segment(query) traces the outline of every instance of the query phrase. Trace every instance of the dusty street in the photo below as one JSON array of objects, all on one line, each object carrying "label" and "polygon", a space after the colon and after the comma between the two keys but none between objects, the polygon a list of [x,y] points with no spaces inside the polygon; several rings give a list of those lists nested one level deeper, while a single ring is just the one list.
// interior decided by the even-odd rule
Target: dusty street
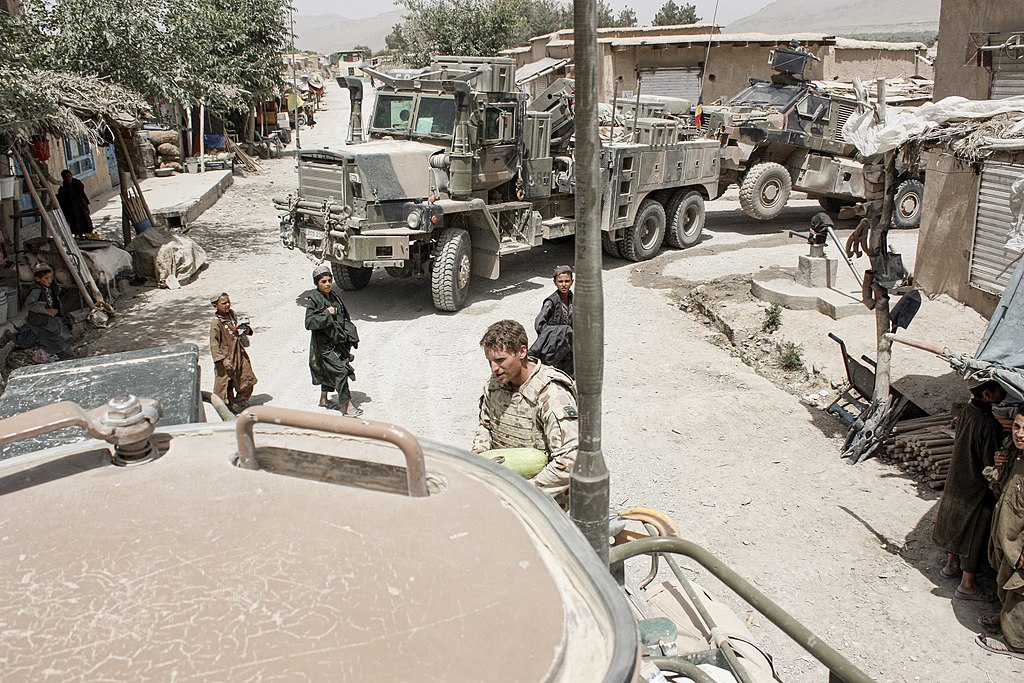
[{"label": "dusty street", "polygon": [[[645,264],[608,259],[603,267],[606,316],[603,449],[612,473],[612,503],[661,507],[677,518],[684,534],[707,547],[879,681],[1020,681],[1024,662],[987,655],[973,643],[979,603],[950,603],[955,583],[939,577],[939,553],[929,540],[936,496],[874,460],[852,467],[838,457],[844,433],[839,422],[760,376],[730,352],[710,342],[716,334],[678,306],[680,291],[694,284],[687,262],[711,257],[729,263],[730,249],[711,255],[700,247],[684,252],[668,250]],[[317,411],[318,389],[310,384],[301,294],[311,287],[312,261],[278,244],[278,218],[270,199],[294,188],[294,159],[265,162],[265,175],[238,177],[225,196],[189,230],[210,256],[210,266],[196,281],[178,290],[143,289],[117,303],[123,312],[108,330],[90,334],[85,350],[89,355],[189,341],[202,347],[204,388],[212,388],[212,364],[208,358],[209,293],[227,290],[237,311],[251,317],[256,333],[250,351],[258,381],[256,400]],[[368,289],[343,295],[361,335],[353,394],[367,418],[395,422],[422,436],[468,448],[475,425],[477,400],[488,370],[477,343],[488,323],[514,317],[529,327],[550,287],[551,268],[573,260],[573,241],[567,240],[503,259],[498,281],[474,280],[469,305],[457,314],[441,314],[432,307],[428,281],[375,274]],[[751,225],[734,201],[722,200],[708,207],[709,244],[785,245],[784,229],[804,226],[816,203],[797,201],[782,224]],[[826,681],[825,670],[745,604],[729,600],[742,616],[752,616],[754,634],[773,655],[784,681]],[[331,83],[316,129],[302,131],[303,148],[343,145],[348,101]],[[710,590],[724,597],[724,590],[705,578]]]}]

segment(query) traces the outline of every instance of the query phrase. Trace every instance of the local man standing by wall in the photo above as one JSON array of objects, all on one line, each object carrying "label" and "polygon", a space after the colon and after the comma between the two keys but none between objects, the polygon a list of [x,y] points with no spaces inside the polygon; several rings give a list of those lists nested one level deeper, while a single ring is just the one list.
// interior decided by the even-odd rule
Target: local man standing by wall
[{"label": "local man standing by wall", "polygon": [[1024,659],[1024,454],[1024,407],[1018,406],[1012,426],[1012,453],[996,458],[998,478],[997,484],[1000,494],[992,522],[990,561],[997,571],[996,583],[1002,608],[998,614],[982,616],[978,621],[984,628],[1002,631],[1005,643],[985,635],[978,636],[977,641],[980,646],[991,652],[1008,655]]},{"label": "local man standing by wall", "polygon": [[983,473],[984,468],[993,466],[995,454],[1002,444],[1003,428],[992,414],[992,406],[1004,400],[1007,392],[997,382],[989,380],[971,388],[972,398],[962,411],[957,421],[956,433],[949,471],[938,509],[933,535],[934,542],[948,553],[946,566],[942,570],[943,577],[952,578],[962,571],[961,581],[954,594],[957,599],[988,602],[993,602],[997,599],[991,591],[981,589],[976,580],[976,574],[987,566],[987,552],[995,498]]},{"label": "local man standing by wall", "polygon": [[90,202],[82,182],[74,177],[70,170],[65,169],[61,174],[62,183],[57,192],[58,202],[72,232],[77,238],[94,232],[89,209]]},{"label": "local man standing by wall", "polygon": [[563,508],[567,507],[570,474],[578,451],[578,417],[574,383],[568,376],[528,355],[526,330],[514,320],[503,320],[489,326],[480,343],[491,369],[491,376],[480,399],[479,426],[472,449],[475,453],[504,448],[535,448],[546,453],[548,463],[530,482],[552,495]]}]

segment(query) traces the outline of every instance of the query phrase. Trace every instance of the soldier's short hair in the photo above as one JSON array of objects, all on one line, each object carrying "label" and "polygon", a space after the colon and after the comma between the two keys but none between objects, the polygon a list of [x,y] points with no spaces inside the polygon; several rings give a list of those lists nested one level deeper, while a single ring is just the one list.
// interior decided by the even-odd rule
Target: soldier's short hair
[{"label": "soldier's short hair", "polygon": [[514,320],[502,320],[490,325],[487,329],[480,342],[480,346],[485,350],[504,350],[516,352],[523,346],[528,346],[528,338],[525,328],[518,322]]}]

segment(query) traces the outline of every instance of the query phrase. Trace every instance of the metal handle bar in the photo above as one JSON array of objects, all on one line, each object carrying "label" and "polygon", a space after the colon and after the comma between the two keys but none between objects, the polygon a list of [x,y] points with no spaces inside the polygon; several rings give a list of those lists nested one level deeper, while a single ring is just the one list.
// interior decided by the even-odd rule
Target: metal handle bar
[{"label": "metal handle bar", "polygon": [[388,442],[398,447],[405,457],[409,497],[428,497],[426,473],[422,448],[416,438],[401,427],[388,423],[355,419],[338,415],[320,414],[291,409],[267,406],[257,406],[246,409],[239,415],[236,424],[236,435],[240,466],[247,469],[258,469],[253,431],[256,423],[265,423],[309,429]]},{"label": "metal handle bar", "polygon": [[696,561],[812,655],[845,683],[873,683],[872,679],[817,636],[737,573],[725,565],[712,554],[694,542],[677,538],[662,537],[634,541],[611,548],[609,562],[613,565],[640,554],[660,553],[679,554]]}]

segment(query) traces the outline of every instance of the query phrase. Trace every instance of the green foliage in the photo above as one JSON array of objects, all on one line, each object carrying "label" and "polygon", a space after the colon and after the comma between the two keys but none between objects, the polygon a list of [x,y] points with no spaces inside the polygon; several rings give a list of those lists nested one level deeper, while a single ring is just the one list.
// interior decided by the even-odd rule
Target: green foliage
[{"label": "green foliage", "polygon": [[802,346],[790,341],[786,341],[779,348],[779,355],[778,366],[786,370],[798,370],[803,367],[802,350]]},{"label": "green foliage", "polygon": [[364,57],[364,59],[372,56],[373,52],[369,46],[360,44],[353,47],[353,51],[357,51],[361,52]]},{"label": "green foliage", "polygon": [[854,39],[870,41],[893,42],[901,43],[912,42],[919,42],[924,43],[927,47],[931,47],[936,43],[938,36],[937,32],[933,31],[919,31],[917,32],[883,33],[852,34],[841,36]]},{"label": "green foliage", "polygon": [[[503,49],[525,43],[532,37],[573,26],[573,11],[571,3],[554,0],[397,0],[409,9],[409,14],[385,39],[388,50],[399,55],[411,65],[422,66],[428,62],[431,55],[450,54],[481,56],[493,56]],[[598,26],[636,26],[636,13],[629,7],[617,13],[603,0],[598,0],[597,12]]]},{"label": "green foliage", "polygon": [[696,7],[692,4],[687,4],[679,5],[673,0],[669,0],[657,11],[651,24],[657,26],[678,25],[693,24],[698,22],[702,19],[696,15]]},{"label": "green foliage", "polygon": [[782,315],[783,307],[777,303],[772,303],[769,308],[765,311],[765,317],[761,328],[768,333],[772,333],[780,329],[782,322]]},{"label": "green foliage", "polygon": [[105,0],[25,0],[25,16],[40,36],[32,48],[31,58],[36,64],[89,76],[94,75],[131,89],[150,99],[162,99],[181,104],[196,104],[203,100],[214,110],[246,110],[250,103],[266,97],[280,84],[283,51],[286,43],[285,23],[286,0],[121,0],[116,3]]}]

